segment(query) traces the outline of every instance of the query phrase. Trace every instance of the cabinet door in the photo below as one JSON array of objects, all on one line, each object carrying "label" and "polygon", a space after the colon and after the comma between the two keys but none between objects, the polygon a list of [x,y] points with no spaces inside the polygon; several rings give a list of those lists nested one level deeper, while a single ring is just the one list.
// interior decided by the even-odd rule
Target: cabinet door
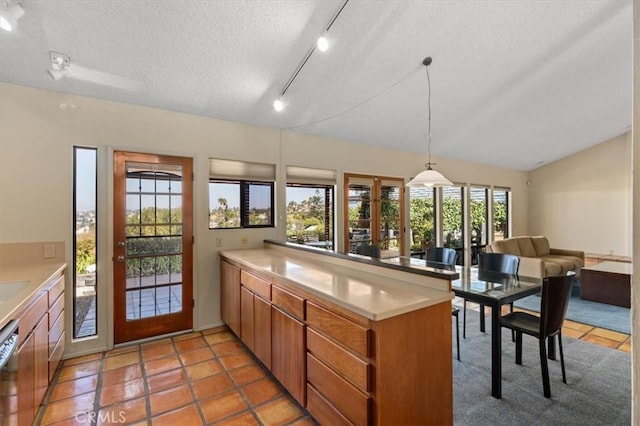
[{"label": "cabinet door", "polygon": [[18,425],[31,425],[35,417],[35,382],[34,377],[36,373],[35,362],[35,335],[32,333],[27,336],[18,352],[18,371],[17,378],[18,400]]},{"label": "cabinet door", "polygon": [[271,332],[271,303],[254,294],[254,353],[263,363],[267,368],[271,369],[272,361],[272,350],[271,341],[272,337]]},{"label": "cabinet door", "polygon": [[237,336],[240,336],[241,331],[240,320],[240,272],[239,268],[225,261],[221,261],[221,315],[222,319]]},{"label": "cabinet door", "polygon": [[305,357],[305,347],[304,324],[276,308],[272,306],[271,314],[272,318],[272,373],[297,401],[305,406],[305,380],[306,376]]},{"label": "cabinet door", "polygon": [[254,294],[242,285],[240,294],[241,298],[240,309],[241,327],[241,339],[253,353],[255,352],[254,341]]},{"label": "cabinet door", "polygon": [[48,334],[48,314],[45,314],[34,330],[33,334],[34,338],[34,369],[35,367],[34,376],[35,384],[34,395],[35,401],[34,399],[35,408],[38,408],[43,399],[47,389],[49,381],[49,366],[48,357],[49,353]]}]

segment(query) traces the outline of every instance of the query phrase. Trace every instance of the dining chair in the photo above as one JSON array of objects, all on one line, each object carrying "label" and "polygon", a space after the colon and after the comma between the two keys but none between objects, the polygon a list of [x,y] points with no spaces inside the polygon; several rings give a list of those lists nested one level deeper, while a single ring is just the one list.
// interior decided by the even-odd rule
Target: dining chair
[{"label": "dining chair", "polygon": [[[520,261],[519,257],[514,255],[501,253],[478,253],[478,271],[488,271],[511,275],[517,275]],[[485,305],[480,304],[480,328],[483,333],[485,329]],[[463,303],[463,338],[466,338],[466,298]],[[513,303],[510,303],[510,312],[513,312]],[[515,334],[513,338],[515,341]]]},{"label": "dining chair", "polygon": [[501,318],[502,327],[509,328],[516,333],[516,364],[522,365],[522,333],[527,334],[537,338],[539,342],[540,357],[544,396],[547,398],[551,398],[546,342],[549,337],[554,338],[557,334],[563,383],[567,383],[563,356],[562,335],[562,326],[565,319],[575,273],[570,272],[566,275],[558,276],[551,276],[543,279],[540,312],[539,316],[519,311],[510,313]]},{"label": "dining chair", "polygon": [[[426,252],[426,260],[441,263],[448,265],[455,265],[456,253],[454,249],[442,247],[429,247]],[[455,317],[456,327],[456,338],[457,360],[460,361],[460,349],[459,314],[460,310],[452,305],[452,316]]]},{"label": "dining chair", "polygon": [[365,244],[358,244],[356,247],[356,253],[360,255],[369,256],[375,258],[380,258],[381,253],[379,247],[375,245]]}]

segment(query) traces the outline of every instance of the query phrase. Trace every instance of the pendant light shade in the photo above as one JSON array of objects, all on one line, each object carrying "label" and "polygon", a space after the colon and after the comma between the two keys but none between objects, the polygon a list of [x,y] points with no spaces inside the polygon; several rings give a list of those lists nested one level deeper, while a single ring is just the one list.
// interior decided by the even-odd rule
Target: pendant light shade
[{"label": "pendant light shade", "polygon": [[428,112],[427,135],[428,161],[425,165],[426,169],[408,182],[406,186],[411,187],[440,187],[453,186],[452,182],[447,179],[440,173],[435,170],[433,170],[431,166],[436,164],[431,162],[431,92],[430,85],[429,66],[432,61],[432,57],[428,57],[423,60],[423,64],[426,68],[428,87]]},{"label": "pendant light shade", "polygon": [[440,187],[453,186],[452,182],[447,179],[443,175],[429,167],[427,169],[421,172],[415,177],[410,181],[407,184],[408,187]]}]

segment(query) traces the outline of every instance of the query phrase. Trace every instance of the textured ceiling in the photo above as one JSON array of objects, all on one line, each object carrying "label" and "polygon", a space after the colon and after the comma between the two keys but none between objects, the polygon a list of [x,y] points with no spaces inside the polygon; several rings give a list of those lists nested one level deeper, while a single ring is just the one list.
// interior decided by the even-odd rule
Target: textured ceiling
[{"label": "textured ceiling", "polygon": [[[0,31],[0,81],[122,102],[261,125],[426,154],[427,82],[422,59],[431,55],[432,109],[432,154],[528,171],[618,135],[630,129],[632,116],[632,0],[576,1],[350,1],[327,33],[331,46],[326,53],[315,51],[286,93],[287,110],[277,114],[271,104],[341,5],[343,0],[237,1],[144,0],[117,1],[21,0],[25,13],[14,32]],[[66,77],[55,82],[48,75],[50,49],[70,55],[72,67]]]}]

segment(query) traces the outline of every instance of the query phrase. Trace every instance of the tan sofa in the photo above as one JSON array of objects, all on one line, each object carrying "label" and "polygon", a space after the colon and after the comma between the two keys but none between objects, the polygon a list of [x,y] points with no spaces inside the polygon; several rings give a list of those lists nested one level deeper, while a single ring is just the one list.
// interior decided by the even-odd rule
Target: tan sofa
[{"label": "tan sofa", "polygon": [[564,274],[569,271],[575,271],[578,275],[580,270],[584,265],[585,258],[584,251],[551,248],[547,238],[543,236],[522,236],[496,241],[487,246],[486,252],[514,254],[520,257],[520,261],[518,274],[522,276],[541,277],[560,275]]}]

